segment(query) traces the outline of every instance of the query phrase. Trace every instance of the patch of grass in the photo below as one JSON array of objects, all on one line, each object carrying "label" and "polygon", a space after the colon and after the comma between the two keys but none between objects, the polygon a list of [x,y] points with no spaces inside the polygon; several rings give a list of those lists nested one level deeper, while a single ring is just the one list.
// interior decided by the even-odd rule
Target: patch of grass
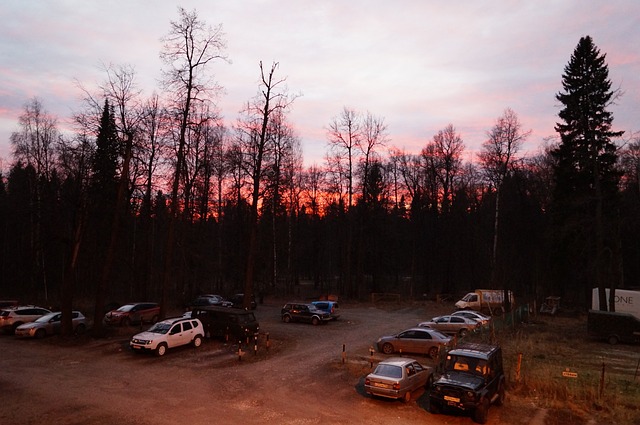
[{"label": "patch of grass", "polygon": [[[498,342],[503,346],[504,361],[510,392],[516,396],[531,399],[539,406],[549,409],[546,424],[585,424],[592,420],[596,423],[637,424],[640,419],[640,411],[636,403],[640,396],[640,378],[634,377],[638,355],[629,355],[635,351],[633,346],[618,346],[614,349],[600,342],[589,339],[586,333],[586,319],[579,318],[554,318],[503,330],[497,334]],[[521,354],[519,380],[517,373],[519,356]],[[603,362],[605,366],[603,380],[602,369]]]}]

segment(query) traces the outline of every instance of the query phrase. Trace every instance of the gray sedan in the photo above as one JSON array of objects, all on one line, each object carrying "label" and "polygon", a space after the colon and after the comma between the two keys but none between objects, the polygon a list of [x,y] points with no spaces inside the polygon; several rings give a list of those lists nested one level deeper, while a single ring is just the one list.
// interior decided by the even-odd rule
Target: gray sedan
[{"label": "gray sedan", "polygon": [[[30,337],[41,338],[50,335],[60,333],[62,324],[61,320],[62,314],[61,312],[52,312],[39,318],[33,322],[24,324],[16,328],[15,335],[18,337]],[[79,311],[72,311],[72,324],[74,333],[79,334],[83,333],[86,329],[86,324],[85,317]]]},{"label": "gray sedan", "polygon": [[451,338],[436,330],[422,327],[418,327],[405,330],[395,335],[385,336],[378,339],[377,344],[378,351],[388,354],[399,352],[426,354],[433,358],[437,357],[441,347],[446,345],[450,342]]},{"label": "gray sedan", "polygon": [[412,392],[419,388],[424,388],[428,391],[433,381],[432,372],[431,368],[422,365],[414,359],[396,357],[388,359],[379,363],[374,371],[365,377],[365,391],[371,395],[389,398],[400,399],[406,402],[410,401]]},{"label": "gray sedan", "polygon": [[482,325],[475,320],[464,317],[449,315],[433,317],[430,321],[424,322],[418,324],[419,327],[425,327],[435,329],[447,334],[454,335],[458,335],[463,338],[467,333],[478,330]]}]

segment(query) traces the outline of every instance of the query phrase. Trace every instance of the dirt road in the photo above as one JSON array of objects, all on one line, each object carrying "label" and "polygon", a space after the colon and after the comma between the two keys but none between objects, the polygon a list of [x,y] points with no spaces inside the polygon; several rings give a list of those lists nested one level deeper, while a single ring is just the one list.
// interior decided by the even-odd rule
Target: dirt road
[{"label": "dirt road", "polygon": [[[274,301],[258,307],[256,313],[261,325],[258,355],[253,353],[253,344],[240,362],[236,353],[237,346],[219,341],[207,341],[199,348],[188,347],[175,349],[160,359],[151,355],[137,355],[129,350],[127,344],[135,329],[119,330],[117,335],[104,340],[92,340],[88,337],[66,342],[55,337],[42,340],[15,340],[13,336],[0,335],[0,424],[16,424],[100,425],[105,424],[282,424],[473,424],[472,420],[466,415],[433,415],[426,410],[426,395],[417,392],[410,403],[371,398],[363,393],[362,380],[369,367],[369,349],[380,335],[394,333],[449,309],[434,304],[417,305],[405,308],[375,308],[371,306],[342,306],[342,317],[337,321],[321,326],[281,323],[279,314],[282,302]],[[506,406],[490,408],[488,424],[528,424],[538,411],[534,407],[508,396]],[[418,356],[418,360],[427,365],[433,364],[429,358]],[[265,350],[266,333],[269,333],[270,350]],[[346,363],[342,362],[342,345],[346,348]],[[375,361],[385,358],[381,353],[375,353]]]}]

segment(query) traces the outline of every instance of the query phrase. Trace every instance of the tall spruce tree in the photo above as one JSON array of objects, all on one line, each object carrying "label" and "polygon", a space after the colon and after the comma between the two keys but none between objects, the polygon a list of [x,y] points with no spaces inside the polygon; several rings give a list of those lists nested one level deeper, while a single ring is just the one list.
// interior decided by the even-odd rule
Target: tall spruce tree
[{"label": "tall spruce tree", "polygon": [[621,136],[623,132],[612,131],[613,116],[607,109],[616,94],[611,88],[605,57],[594,44],[590,36],[581,38],[564,70],[562,81],[563,91],[557,94],[556,98],[563,106],[558,117],[563,121],[554,127],[561,137],[560,145],[551,152],[555,160],[552,216],[555,224],[554,231],[555,244],[554,260],[562,288],[582,290],[588,300],[591,286],[600,287],[600,307],[606,310],[605,286],[614,290],[617,279],[615,262],[620,261],[620,254],[617,249],[617,203],[620,174],[616,169],[617,148],[612,139]]}]

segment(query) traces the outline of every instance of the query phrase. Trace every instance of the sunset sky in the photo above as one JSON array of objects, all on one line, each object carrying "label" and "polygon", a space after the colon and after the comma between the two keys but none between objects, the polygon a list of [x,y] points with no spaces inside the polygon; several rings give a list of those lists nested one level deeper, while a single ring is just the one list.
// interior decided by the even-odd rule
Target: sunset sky
[{"label": "sunset sky", "polygon": [[231,63],[219,62],[212,69],[216,80],[226,91],[217,104],[229,126],[235,121],[239,109],[257,93],[260,61],[268,65],[277,60],[279,76],[286,77],[289,92],[302,94],[293,105],[290,117],[303,144],[305,164],[322,163],[327,147],[326,127],[346,107],[385,118],[391,145],[416,154],[436,132],[452,123],[468,147],[465,160],[473,159],[490,128],[508,106],[518,114],[525,129],[533,130],[522,154],[535,154],[545,137],[553,136],[559,107],[554,95],[561,90],[562,72],[581,36],[590,35],[606,58],[614,90],[619,87],[625,94],[610,109],[614,115],[614,129],[632,133],[640,130],[640,0],[437,1],[433,0],[308,0],[155,1],[133,0],[90,1],[82,0],[3,0],[0,6],[0,156],[5,171],[10,159],[10,134],[19,129],[18,118],[28,100],[37,96],[49,112],[58,117],[60,130],[66,131],[71,114],[81,109],[81,93],[74,80],[91,89],[107,77],[101,64],[128,65],[135,67],[139,87],[146,97],[159,90],[161,37],[168,33],[170,21],[178,19],[178,6],[197,11],[200,19],[213,26],[222,24],[228,47],[226,51]]}]

